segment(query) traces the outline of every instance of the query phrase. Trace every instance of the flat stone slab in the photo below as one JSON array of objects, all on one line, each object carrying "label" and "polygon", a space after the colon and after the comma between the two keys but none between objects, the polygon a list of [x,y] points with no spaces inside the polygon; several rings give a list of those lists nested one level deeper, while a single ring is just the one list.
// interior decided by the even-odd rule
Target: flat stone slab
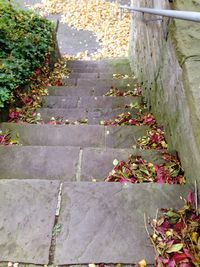
[{"label": "flat stone slab", "polygon": [[130,64],[128,58],[111,58],[113,59],[108,59],[96,61],[86,61],[82,60],[78,61],[68,61],[67,63],[68,67],[74,71],[75,72],[87,72],[91,73],[94,72],[111,73],[124,74],[128,74],[132,73],[130,66]]},{"label": "flat stone slab", "polygon": [[16,139],[19,135],[19,140],[21,144],[25,145],[42,146],[72,146],[85,147],[89,146],[94,147],[100,147],[105,145],[105,128],[101,126],[89,125],[40,125],[28,124],[2,123],[0,125],[0,129],[4,131],[7,129],[11,131],[11,135]]},{"label": "flat stone slab", "polygon": [[[68,110],[65,106],[64,108],[41,108],[37,110],[37,113],[40,113],[41,115],[42,120],[45,122],[49,122],[52,118],[53,116],[54,118],[58,117],[62,118],[71,122],[75,121],[80,120],[86,119],[88,117],[88,113],[86,108],[68,108]],[[64,107],[64,104],[63,105]]]},{"label": "flat stone slab", "polygon": [[132,146],[137,144],[137,140],[142,136],[144,136],[149,128],[148,126],[106,126],[106,130],[105,135],[106,133],[105,145],[106,147],[115,148],[132,148]]},{"label": "flat stone slab", "polygon": [[44,96],[43,99],[42,107],[45,108],[65,108],[69,109],[76,108],[85,108],[89,109],[94,108],[108,108],[112,109],[119,108],[124,108],[128,105],[132,104],[141,103],[141,97],[136,97],[128,96],[122,97],[100,96],[84,96],[80,97],[74,96]]},{"label": "flat stone slab", "polygon": [[66,85],[70,86],[73,85],[77,85],[78,87],[83,86],[81,87],[104,88],[109,88],[112,86],[114,86],[120,89],[121,88],[130,88],[135,86],[135,79],[130,78],[128,79],[99,79],[101,78],[93,79],[87,79],[79,78],[77,79],[63,78],[63,84]]},{"label": "flat stone slab", "polygon": [[44,179],[53,180],[72,181],[76,181],[76,174],[78,166],[80,148],[76,147],[61,147],[51,146],[53,147],[45,146],[0,146],[0,155],[1,159],[0,164],[0,179]]},{"label": "flat stone slab", "polygon": [[161,152],[159,151],[154,150],[128,149],[123,149],[101,148],[84,148],[83,150],[81,167],[81,171],[80,180],[83,181],[92,181],[92,179],[96,179],[98,181],[104,181],[104,179],[108,176],[109,172],[113,169],[113,160],[115,159],[120,160],[118,161],[125,160],[126,161],[130,155],[130,154],[135,155],[141,156],[145,159],[150,162],[160,164],[158,163],[163,163],[164,161],[161,157]]},{"label": "flat stone slab", "polygon": [[49,95],[54,96],[92,96],[94,94],[94,90],[92,88],[88,87],[85,88],[81,87],[71,86],[73,87],[61,86],[49,86],[48,89]]},{"label": "flat stone slab", "polygon": [[41,117],[44,122],[48,122],[53,118],[51,117],[57,118],[61,118],[68,121],[73,122],[75,121],[88,119],[88,124],[96,125],[100,125],[101,120],[108,120],[113,119],[120,114],[130,112],[133,116],[138,114],[138,109],[122,108],[114,108],[116,109],[108,108],[95,108],[91,107],[87,108],[88,107],[80,108],[41,108],[37,110],[37,113],[40,113]]},{"label": "flat stone slab", "polygon": [[49,251],[51,243],[52,233],[55,217],[59,187],[59,181],[31,180],[0,180],[0,237],[0,249],[1,261],[10,262],[18,262],[38,264],[48,264],[49,256]]},{"label": "flat stone slab", "polygon": [[149,128],[146,126],[112,126],[90,125],[47,125],[28,124],[2,123],[0,125],[0,129],[4,131],[8,130],[11,131],[11,136],[19,141],[22,145],[29,146],[74,146],[83,148],[86,147],[99,147],[122,148],[130,148],[137,143],[136,142],[139,137],[144,135]]},{"label": "flat stone slab", "polygon": [[[94,96],[102,96],[106,94],[110,89],[110,87],[108,86],[104,87],[98,86],[98,83],[95,87],[95,88],[90,87],[76,86],[50,86],[48,87],[49,95],[54,96]],[[120,88],[121,91],[126,91],[132,89],[130,88]]]},{"label": "flat stone slab", "polygon": [[154,251],[148,240],[144,225],[144,212],[148,216],[155,217],[158,208],[180,207],[183,203],[180,199],[180,195],[185,196],[188,188],[183,186],[150,184],[133,185],[133,184],[124,185],[117,183],[63,183],[62,204],[59,222],[61,225],[61,232],[57,235],[57,240],[55,258],[55,264],[60,265],[70,264],[105,263],[136,263],[142,259],[146,259],[148,263],[154,263]]},{"label": "flat stone slab", "polygon": [[75,96],[67,96],[69,97],[63,96],[45,96],[44,98],[43,96],[42,107],[45,108],[76,108],[78,107],[79,97]]}]

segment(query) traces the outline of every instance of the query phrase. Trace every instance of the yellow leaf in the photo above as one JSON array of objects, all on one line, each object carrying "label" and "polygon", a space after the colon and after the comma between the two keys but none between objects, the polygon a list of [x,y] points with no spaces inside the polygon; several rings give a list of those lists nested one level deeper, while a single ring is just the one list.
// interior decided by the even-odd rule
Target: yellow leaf
[{"label": "yellow leaf", "polygon": [[146,267],[147,265],[146,261],[144,259],[142,260],[138,263],[139,267]]},{"label": "yellow leaf", "polygon": [[191,237],[192,241],[196,244],[198,243],[198,233],[196,232],[192,232]]}]

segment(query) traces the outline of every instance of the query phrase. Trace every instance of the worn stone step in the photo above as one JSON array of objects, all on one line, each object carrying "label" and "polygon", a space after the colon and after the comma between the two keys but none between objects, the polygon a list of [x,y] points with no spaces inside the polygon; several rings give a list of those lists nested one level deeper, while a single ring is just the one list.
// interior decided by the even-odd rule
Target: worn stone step
[{"label": "worn stone step", "polygon": [[80,181],[91,181],[95,178],[97,182],[102,181],[107,177],[109,173],[113,168],[113,160],[116,159],[119,161],[124,160],[126,161],[131,154],[134,155],[142,156],[143,158],[149,162],[159,164],[165,162],[162,158],[162,153],[163,152],[154,150],[128,149],[124,149],[104,148],[84,148],[82,153],[81,166],[80,177]]},{"label": "worn stone step", "polygon": [[68,61],[67,63],[67,67],[77,72],[93,72],[112,73],[116,73],[127,74],[131,73],[130,63],[129,62],[128,58],[112,58],[114,59],[110,59],[95,61],[86,61],[82,60],[78,61]]},{"label": "worn stone step", "polygon": [[[49,86],[48,89],[49,95],[56,96],[96,96],[102,96],[107,93],[110,89],[112,87],[107,86],[103,87],[98,87],[98,83],[94,88],[90,87],[76,86]],[[131,90],[131,88],[120,88],[121,91],[126,91]]]},{"label": "worn stone step", "polygon": [[130,112],[133,115],[137,115],[138,111],[137,109],[132,109],[118,108],[114,109],[110,108],[79,108],[69,109],[63,108],[65,109],[58,108],[60,109],[54,108],[42,108],[37,110],[38,114],[39,112],[43,121],[48,122],[50,121],[52,117],[57,118],[55,117],[60,117],[71,122],[75,121],[80,120],[88,119],[88,124],[97,125],[95,124],[99,125],[102,120],[107,120],[112,119],[118,115],[124,113]]},{"label": "worn stone step", "polygon": [[72,78],[79,79],[81,78],[86,79],[111,79],[113,78],[113,74],[111,73],[103,73],[97,72],[89,73],[85,72],[85,73],[80,72],[76,72],[72,71],[69,76],[70,80],[71,78],[74,79]]},{"label": "worn stone step", "polygon": [[84,87],[86,88],[81,87],[77,87],[73,86],[69,87],[65,86],[49,86],[48,89],[49,95],[54,96],[86,96],[90,96],[94,95],[94,89],[89,87]]},{"label": "worn stone step", "polygon": [[189,187],[187,186],[148,184],[138,184],[140,185],[113,183],[64,183],[62,193],[62,203],[58,222],[61,226],[61,230],[56,239],[55,264],[59,265],[96,263],[119,263],[135,264],[144,258],[150,264],[154,263],[155,253],[146,233],[144,218],[144,213],[147,217],[155,218],[158,209],[163,208],[180,208],[184,202],[180,200],[180,196],[186,197]]},{"label": "worn stone step", "polygon": [[5,262],[31,263],[34,264],[47,265],[49,262],[49,252],[51,243],[53,226],[54,226],[58,195],[60,185],[60,181],[34,180],[0,180],[0,209],[1,213],[0,220],[0,230],[1,234],[0,243],[0,261],[4,262],[4,266],[8,266]]},{"label": "worn stone step", "polygon": [[0,179],[41,179],[67,181],[92,181],[92,179],[96,179],[98,181],[104,181],[113,167],[113,161],[115,158],[119,160],[127,160],[130,154],[137,155],[141,155],[142,157],[150,162],[157,163],[163,162],[161,152],[153,151],[149,151],[134,149],[91,148],[86,148],[63,146],[9,146],[5,147],[0,147],[0,155],[1,159],[0,164]]},{"label": "worn stone step", "polygon": [[133,97],[129,96],[123,97],[98,96],[73,97],[55,96],[47,96],[43,97],[42,107],[45,108],[112,108],[125,108],[125,106],[132,104],[141,103],[141,97]]},{"label": "worn stone step", "polygon": [[78,166],[80,149],[79,147],[64,147],[48,146],[0,146],[0,155],[1,159],[0,164],[0,179],[42,179],[55,180],[76,181],[76,174]]},{"label": "worn stone step", "polygon": [[79,78],[77,79],[63,78],[62,82],[64,86],[76,86],[81,87],[79,86],[85,87],[89,87],[101,89],[104,88],[109,88],[113,86],[119,88],[117,89],[123,88],[127,89],[127,90],[135,87],[136,83],[135,79],[131,78],[125,79],[99,79],[101,78],[93,79],[89,79]]},{"label": "worn stone step", "polygon": [[136,144],[138,138],[144,135],[149,127],[143,126],[113,126],[87,125],[44,125],[30,124],[2,123],[0,125],[0,129],[4,131],[9,130],[11,131],[11,135],[13,138],[17,138],[22,145],[47,146],[67,146],[90,147],[100,147],[123,148],[129,148]]}]

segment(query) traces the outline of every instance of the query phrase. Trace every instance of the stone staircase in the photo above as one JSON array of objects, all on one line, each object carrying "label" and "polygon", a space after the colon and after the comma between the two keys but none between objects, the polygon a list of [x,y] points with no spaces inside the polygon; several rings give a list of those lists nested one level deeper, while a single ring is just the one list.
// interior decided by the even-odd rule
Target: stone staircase
[{"label": "stone staircase", "polygon": [[42,108],[38,110],[44,120],[48,121],[53,117],[60,116],[71,121],[88,119],[88,125],[48,125],[4,123],[0,125],[1,130],[11,130],[12,136],[18,138],[22,146],[10,146],[0,147],[0,249],[0,263],[9,261],[44,265],[45,264],[62,265],[100,263],[108,263],[134,264],[145,258],[149,264],[154,264],[154,252],[147,235],[144,224],[144,215],[154,217],[159,208],[179,207],[182,203],[179,196],[188,193],[189,186],[149,184],[133,184],[105,183],[104,179],[112,168],[114,159],[126,160],[130,154],[139,155],[151,162],[162,162],[161,153],[156,151],[133,149],[137,139],[145,134],[148,126],[105,126],[99,125],[100,120],[110,119],[123,112],[129,111],[135,115],[136,109],[125,109],[124,107],[132,103],[141,102],[141,97],[117,97],[103,96],[113,85],[122,90],[128,90],[135,85],[135,79],[113,79],[113,73],[130,74],[131,70],[128,61],[125,59],[94,62],[86,61],[70,61],[67,66],[72,70],[70,78],[64,80],[65,86],[49,87],[49,96],[44,97]]}]

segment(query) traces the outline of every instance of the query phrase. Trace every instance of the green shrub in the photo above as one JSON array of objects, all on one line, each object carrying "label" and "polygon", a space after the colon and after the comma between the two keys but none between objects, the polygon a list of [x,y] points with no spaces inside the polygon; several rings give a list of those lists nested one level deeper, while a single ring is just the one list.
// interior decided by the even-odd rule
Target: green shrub
[{"label": "green shrub", "polygon": [[21,85],[26,84],[36,69],[41,66],[45,58],[53,49],[53,24],[47,20],[28,11],[19,10],[11,5],[8,0],[0,0],[0,107],[4,107],[5,103],[8,103],[12,97],[12,91]]}]

